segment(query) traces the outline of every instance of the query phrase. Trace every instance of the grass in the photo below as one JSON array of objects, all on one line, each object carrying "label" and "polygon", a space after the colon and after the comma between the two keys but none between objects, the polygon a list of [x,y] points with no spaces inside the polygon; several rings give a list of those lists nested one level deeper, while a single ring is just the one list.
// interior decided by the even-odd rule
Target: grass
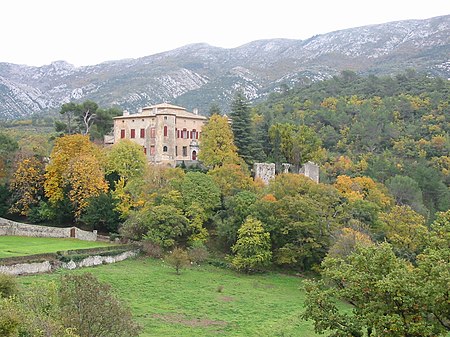
[{"label": "grass", "polygon": [[25,286],[34,282],[40,282],[56,279],[63,273],[76,273],[91,272],[101,280],[110,283],[117,295],[131,307],[134,318],[144,327],[141,337],[156,336],[304,336],[310,337],[317,336],[314,332],[311,324],[300,319],[300,315],[303,311],[304,293],[302,289],[302,278],[277,274],[253,275],[244,275],[211,266],[193,267],[182,271],[180,275],[176,275],[174,268],[167,265],[162,261],[144,258],[126,260],[119,263],[72,271],[61,271],[51,274],[21,277],[20,282]]},{"label": "grass", "polygon": [[19,236],[0,236],[0,258],[17,256],[21,256],[45,253],[50,253],[65,250],[89,248],[108,246],[110,244],[102,242],[84,241],[76,239],[48,238],[21,237]]}]

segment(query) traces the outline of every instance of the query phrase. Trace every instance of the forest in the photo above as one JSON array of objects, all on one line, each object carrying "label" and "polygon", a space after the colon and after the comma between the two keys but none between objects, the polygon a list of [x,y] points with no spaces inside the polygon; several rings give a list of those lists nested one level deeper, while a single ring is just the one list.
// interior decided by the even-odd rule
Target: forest
[{"label": "forest", "polygon": [[[211,106],[210,119],[202,131],[199,159],[203,165],[192,167],[167,167],[148,165],[141,147],[129,141],[122,141],[110,147],[103,147],[98,141],[108,130],[114,111],[105,110],[97,127],[95,119],[87,123],[86,106],[93,107],[92,102],[62,106],[61,115],[65,120],[56,122],[56,128],[52,133],[28,132],[7,124],[0,131],[0,216],[36,223],[62,226],[72,224],[125,240],[142,241],[148,253],[156,257],[176,248],[189,250],[201,256],[209,253],[211,263],[249,273],[277,270],[324,276],[307,284],[308,300],[304,318],[313,320],[317,331],[333,331],[333,336],[435,336],[450,331],[449,281],[450,245],[450,82],[409,71],[390,77],[362,76],[348,70],[328,80],[294,88],[283,87],[262,102],[250,104],[241,91],[237,93],[226,118],[216,106]],[[268,185],[252,177],[253,162],[291,163],[292,173],[278,174]],[[299,166],[311,160],[321,167],[321,181],[318,185],[298,172]],[[332,298],[341,298],[355,307],[354,316],[340,313]]]}]

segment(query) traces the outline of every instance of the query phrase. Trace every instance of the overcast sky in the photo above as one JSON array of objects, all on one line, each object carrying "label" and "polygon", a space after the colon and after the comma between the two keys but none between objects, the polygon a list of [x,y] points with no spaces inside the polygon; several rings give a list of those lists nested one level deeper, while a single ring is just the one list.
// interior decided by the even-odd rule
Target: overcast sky
[{"label": "overcast sky", "polygon": [[279,38],[306,39],[314,35],[352,27],[409,19],[421,19],[450,14],[450,0],[444,0],[270,0],[75,0],[0,0],[0,61],[40,66],[58,60],[64,60],[77,66],[98,64],[105,61],[127,58],[137,58],[180,47],[186,44],[204,42],[214,46],[232,48],[258,39]]}]

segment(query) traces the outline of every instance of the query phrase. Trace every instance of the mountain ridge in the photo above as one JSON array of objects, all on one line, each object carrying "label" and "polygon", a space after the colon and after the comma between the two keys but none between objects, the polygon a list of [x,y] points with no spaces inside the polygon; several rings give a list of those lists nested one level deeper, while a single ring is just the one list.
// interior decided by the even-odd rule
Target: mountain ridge
[{"label": "mountain ridge", "polygon": [[194,43],[171,50],[138,58],[108,61],[95,65],[76,67],[65,61],[58,61],[39,67],[0,62],[0,119],[12,119],[30,116],[35,113],[57,111],[63,103],[92,99],[104,107],[115,106],[133,111],[142,106],[168,101],[191,109],[197,107],[204,114],[213,101],[226,111],[236,90],[241,89],[250,100],[259,99],[285,84],[289,86],[328,78],[344,70],[352,70],[362,74],[387,75],[397,73],[409,68],[435,76],[450,79],[450,14],[423,20],[405,20],[345,29],[313,36],[305,40],[285,39],[268,39],[252,41],[238,47],[228,49],[212,46],[206,43]]}]

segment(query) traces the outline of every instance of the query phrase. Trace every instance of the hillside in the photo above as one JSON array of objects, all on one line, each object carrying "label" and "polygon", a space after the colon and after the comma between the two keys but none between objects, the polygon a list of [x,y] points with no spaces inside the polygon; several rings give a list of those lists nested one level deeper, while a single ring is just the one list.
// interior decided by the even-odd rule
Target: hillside
[{"label": "hillside", "polygon": [[418,72],[450,79],[450,15],[423,20],[410,20],[348,29],[315,36],[305,40],[272,39],[255,41],[233,49],[218,48],[205,44],[192,44],[173,50],[140,58],[112,61],[86,67],[75,67],[63,61],[59,61],[40,67],[4,63],[0,63],[0,119],[11,119],[29,116],[34,113],[56,110],[65,102],[91,99],[106,107],[115,106],[134,111],[139,107],[166,101],[185,106],[189,109],[198,107],[204,114],[212,102],[216,102],[226,111],[236,88],[243,88],[248,98],[254,100],[262,97],[286,84],[290,86],[325,79],[347,69],[363,74],[379,75],[397,73],[408,68],[414,68]]}]

